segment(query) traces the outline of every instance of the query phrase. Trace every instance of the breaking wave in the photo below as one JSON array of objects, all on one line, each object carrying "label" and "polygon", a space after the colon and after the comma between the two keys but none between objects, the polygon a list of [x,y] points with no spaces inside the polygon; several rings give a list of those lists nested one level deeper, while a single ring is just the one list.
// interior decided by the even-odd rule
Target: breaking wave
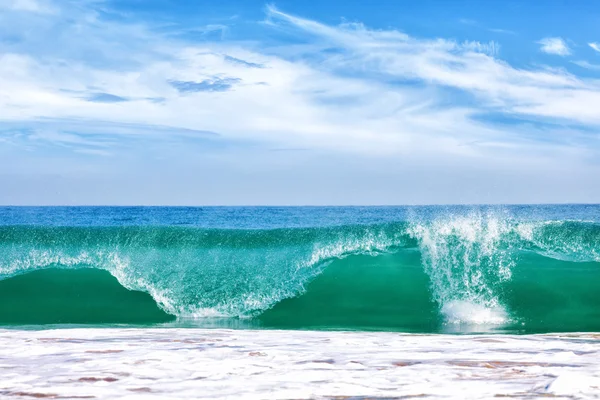
[{"label": "breaking wave", "polygon": [[[7,289],[15,277],[43,270],[77,270],[90,269],[107,271],[126,289],[149,294],[164,315],[176,316],[179,321],[203,321],[209,318],[238,318],[260,326],[277,327],[351,329],[387,329],[413,331],[437,331],[459,326],[477,327],[490,326],[529,331],[582,330],[600,328],[600,301],[596,295],[600,279],[600,225],[594,222],[576,221],[518,221],[492,213],[473,212],[465,215],[448,215],[428,220],[413,218],[403,222],[330,227],[270,229],[216,229],[168,226],[122,226],[118,227],[0,226],[0,278]],[[3,304],[9,308],[17,301],[6,295]],[[105,322],[121,322],[105,313],[101,319]],[[159,313],[147,321],[162,321],[164,316]],[[39,319],[39,323],[62,322],[57,318],[53,321]],[[85,319],[71,318],[70,322],[89,322]],[[3,316],[0,311],[0,323],[10,323]],[[122,307],[136,308],[131,303]]]}]

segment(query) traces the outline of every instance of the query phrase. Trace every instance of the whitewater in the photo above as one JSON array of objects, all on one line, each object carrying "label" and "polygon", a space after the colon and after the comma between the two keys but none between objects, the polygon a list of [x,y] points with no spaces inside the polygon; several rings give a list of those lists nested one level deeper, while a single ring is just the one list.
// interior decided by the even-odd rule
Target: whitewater
[{"label": "whitewater", "polygon": [[312,331],[133,328],[30,330],[29,331],[0,330],[0,397],[14,399],[48,398],[53,399],[194,399],[203,398],[226,399],[418,399],[598,399],[600,395],[600,337],[596,334],[526,335],[424,335],[387,332],[336,332]]}]

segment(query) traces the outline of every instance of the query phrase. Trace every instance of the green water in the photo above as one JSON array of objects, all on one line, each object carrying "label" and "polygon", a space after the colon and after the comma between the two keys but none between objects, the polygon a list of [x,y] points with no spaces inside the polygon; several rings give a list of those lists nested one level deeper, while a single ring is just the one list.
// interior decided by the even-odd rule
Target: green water
[{"label": "green water", "polygon": [[120,285],[118,281],[106,271],[94,269],[64,270],[51,268],[28,273],[0,281],[0,321],[5,324],[67,324],[72,323],[81,324],[118,323],[131,324],[168,322],[176,318],[162,311],[148,293],[129,290]]},{"label": "green water", "polygon": [[430,295],[428,278],[420,264],[420,256],[418,252],[412,251],[402,255],[360,256],[352,257],[332,263],[321,275],[308,285],[306,292],[300,296],[283,300],[257,318],[265,327],[299,329],[315,329],[352,327],[356,329],[376,329],[410,331],[431,331],[437,329],[439,324],[438,310]]},{"label": "green water", "polygon": [[[516,267],[511,281],[507,282],[504,288],[503,297],[507,306],[521,322],[527,325],[522,327],[528,332],[600,331],[600,265],[596,262],[585,262],[573,263],[547,258],[534,254],[526,254],[521,257]],[[513,327],[519,329],[518,323]]]}]

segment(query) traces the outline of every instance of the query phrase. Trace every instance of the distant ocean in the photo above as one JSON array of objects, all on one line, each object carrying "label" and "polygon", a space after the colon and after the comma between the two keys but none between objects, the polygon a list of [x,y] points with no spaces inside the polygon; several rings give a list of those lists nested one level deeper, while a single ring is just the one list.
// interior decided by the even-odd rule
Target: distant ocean
[{"label": "distant ocean", "polygon": [[224,327],[229,328],[390,331],[420,333],[531,333],[600,331],[600,205],[548,205],[540,206],[304,207],[0,207],[0,325],[4,327],[58,325],[173,327]]}]

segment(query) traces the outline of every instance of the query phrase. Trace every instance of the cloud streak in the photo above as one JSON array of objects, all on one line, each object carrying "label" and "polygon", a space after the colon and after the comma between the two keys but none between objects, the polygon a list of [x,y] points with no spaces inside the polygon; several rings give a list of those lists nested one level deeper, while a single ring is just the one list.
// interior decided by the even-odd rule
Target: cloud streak
[{"label": "cloud streak", "polygon": [[44,14],[51,14],[57,11],[56,9],[43,0],[0,0],[0,9],[5,9],[18,11],[23,12],[30,12]]},{"label": "cloud streak", "polygon": [[331,60],[323,60],[337,71],[351,69],[382,73],[393,79],[417,80],[426,83],[457,89],[472,95],[477,99],[484,100],[487,110],[534,118],[563,119],[582,124],[600,124],[600,117],[590,105],[589,100],[600,101],[600,88],[595,81],[584,81],[562,70],[540,69],[517,69],[494,57],[497,46],[493,43],[466,42],[462,43],[441,39],[425,40],[403,36],[396,32],[365,31],[364,27],[350,29],[343,27],[333,28],[285,14],[275,9],[270,9],[270,16],[327,40],[329,44],[339,46],[343,51]]},{"label": "cloud streak", "polygon": [[583,68],[591,70],[600,71],[600,64],[594,64],[584,60],[576,60],[578,61],[573,61],[573,64],[577,65]]},{"label": "cloud streak", "polygon": [[563,39],[558,37],[551,37],[542,39],[538,42],[541,46],[540,50],[545,53],[555,55],[562,56],[566,56],[571,54],[571,50]]},{"label": "cloud streak", "polygon": [[228,78],[213,77],[213,78],[200,81],[201,82],[189,81],[178,81],[176,80],[168,82],[181,93],[208,92],[224,92],[232,89],[235,84],[241,82],[241,79],[228,77]]}]

